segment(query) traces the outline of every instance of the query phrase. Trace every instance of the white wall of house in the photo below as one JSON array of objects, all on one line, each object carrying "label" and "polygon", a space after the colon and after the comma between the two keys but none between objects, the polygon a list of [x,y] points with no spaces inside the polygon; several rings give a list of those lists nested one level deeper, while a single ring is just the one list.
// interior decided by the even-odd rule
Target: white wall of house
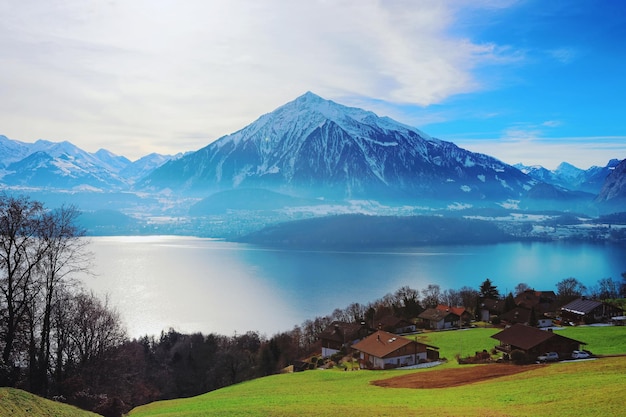
[{"label": "white wall of house", "polygon": [[322,347],[322,358],[324,358],[332,356],[334,354],[339,352],[339,350],[325,347]]},{"label": "white wall of house", "polygon": [[553,323],[552,319],[549,319],[545,318],[547,319],[539,319],[538,322],[538,327],[550,327],[554,324]]},{"label": "white wall of house", "polygon": [[[393,366],[409,366],[417,364],[421,360],[427,360],[427,352],[421,352],[414,355],[404,355],[395,357],[381,358],[369,356],[369,360],[374,368],[384,369],[386,365]],[[362,351],[359,356],[363,360],[365,360],[365,355]]]}]

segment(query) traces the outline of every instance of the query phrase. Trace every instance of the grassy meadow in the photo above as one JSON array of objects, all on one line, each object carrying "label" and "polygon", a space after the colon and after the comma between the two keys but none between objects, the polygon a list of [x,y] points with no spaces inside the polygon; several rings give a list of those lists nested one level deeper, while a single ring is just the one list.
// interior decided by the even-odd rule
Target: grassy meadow
[{"label": "grassy meadow", "polygon": [[[496,340],[489,338],[499,329],[479,328],[470,330],[427,333],[418,336],[418,340],[440,347],[441,356],[450,359],[446,365],[424,370],[353,371],[321,370],[292,374],[276,375],[239,384],[191,398],[157,402],[131,410],[130,417],[158,416],[171,417],[220,415],[225,416],[440,416],[593,416],[624,415],[626,400],[626,357],[605,358],[598,360],[557,363],[518,374],[451,388],[431,389],[385,388],[372,385],[371,381],[416,372],[427,378],[432,370],[460,366],[452,358],[461,351],[463,356],[494,347]],[[581,327],[558,330],[562,334],[588,343],[587,348],[597,354],[626,353],[626,327]]]},{"label": "grassy meadow", "polygon": [[45,399],[21,390],[12,388],[0,388],[0,416],[5,417],[30,417],[34,416],[41,417],[95,417],[99,415],[65,404]]}]

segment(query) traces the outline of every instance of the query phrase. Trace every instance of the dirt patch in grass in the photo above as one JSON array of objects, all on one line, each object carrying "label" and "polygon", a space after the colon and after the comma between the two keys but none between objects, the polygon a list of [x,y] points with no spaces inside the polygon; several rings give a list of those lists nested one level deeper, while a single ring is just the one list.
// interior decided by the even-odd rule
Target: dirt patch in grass
[{"label": "dirt patch in grass", "polygon": [[459,386],[529,371],[547,365],[530,365],[522,366],[506,364],[492,364],[490,365],[483,365],[441,370],[433,370],[426,372],[418,372],[382,380],[371,381],[374,385],[393,388],[413,388],[418,389],[443,388]]}]

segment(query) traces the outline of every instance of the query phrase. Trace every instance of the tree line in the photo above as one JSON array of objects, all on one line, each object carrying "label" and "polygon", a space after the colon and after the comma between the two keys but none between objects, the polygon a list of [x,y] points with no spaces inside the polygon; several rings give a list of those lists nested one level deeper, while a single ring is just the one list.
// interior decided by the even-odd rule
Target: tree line
[{"label": "tree line", "polygon": [[[475,315],[482,300],[503,298],[496,286],[487,278],[478,288],[442,289],[439,285],[431,284],[420,290],[405,286],[368,304],[352,303],[327,315],[307,320],[290,330],[267,337],[254,331],[228,336],[216,334],[183,334],[171,329],[158,335],[129,340],[119,315],[108,303],[83,289],[72,277],[77,273],[89,271],[91,257],[84,231],[75,224],[80,212],[72,206],[51,210],[28,198],[0,195],[0,385],[18,387],[46,397],[64,401],[106,416],[119,416],[136,406],[158,400],[193,396],[247,380],[276,373],[295,362],[319,353],[319,335],[335,321],[366,323],[374,329],[379,320],[389,315],[412,319],[428,308],[441,304],[464,307]],[[588,290],[576,278],[567,278],[557,284],[557,294],[563,302],[584,294],[596,295],[601,298],[624,297],[626,290],[626,273],[622,283],[608,278]],[[521,282],[515,289],[516,294],[530,288]],[[514,294],[509,294],[503,299],[510,304]]]}]

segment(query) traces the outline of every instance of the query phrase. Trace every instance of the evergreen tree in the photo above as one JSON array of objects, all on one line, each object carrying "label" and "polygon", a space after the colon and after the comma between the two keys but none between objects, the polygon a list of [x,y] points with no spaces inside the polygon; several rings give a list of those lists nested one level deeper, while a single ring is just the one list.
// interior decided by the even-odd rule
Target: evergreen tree
[{"label": "evergreen tree", "polygon": [[479,290],[480,296],[483,299],[498,299],[499,297],[499,293],[496,286],[492,284],[491,280],[488,277],[481,285]]}]

